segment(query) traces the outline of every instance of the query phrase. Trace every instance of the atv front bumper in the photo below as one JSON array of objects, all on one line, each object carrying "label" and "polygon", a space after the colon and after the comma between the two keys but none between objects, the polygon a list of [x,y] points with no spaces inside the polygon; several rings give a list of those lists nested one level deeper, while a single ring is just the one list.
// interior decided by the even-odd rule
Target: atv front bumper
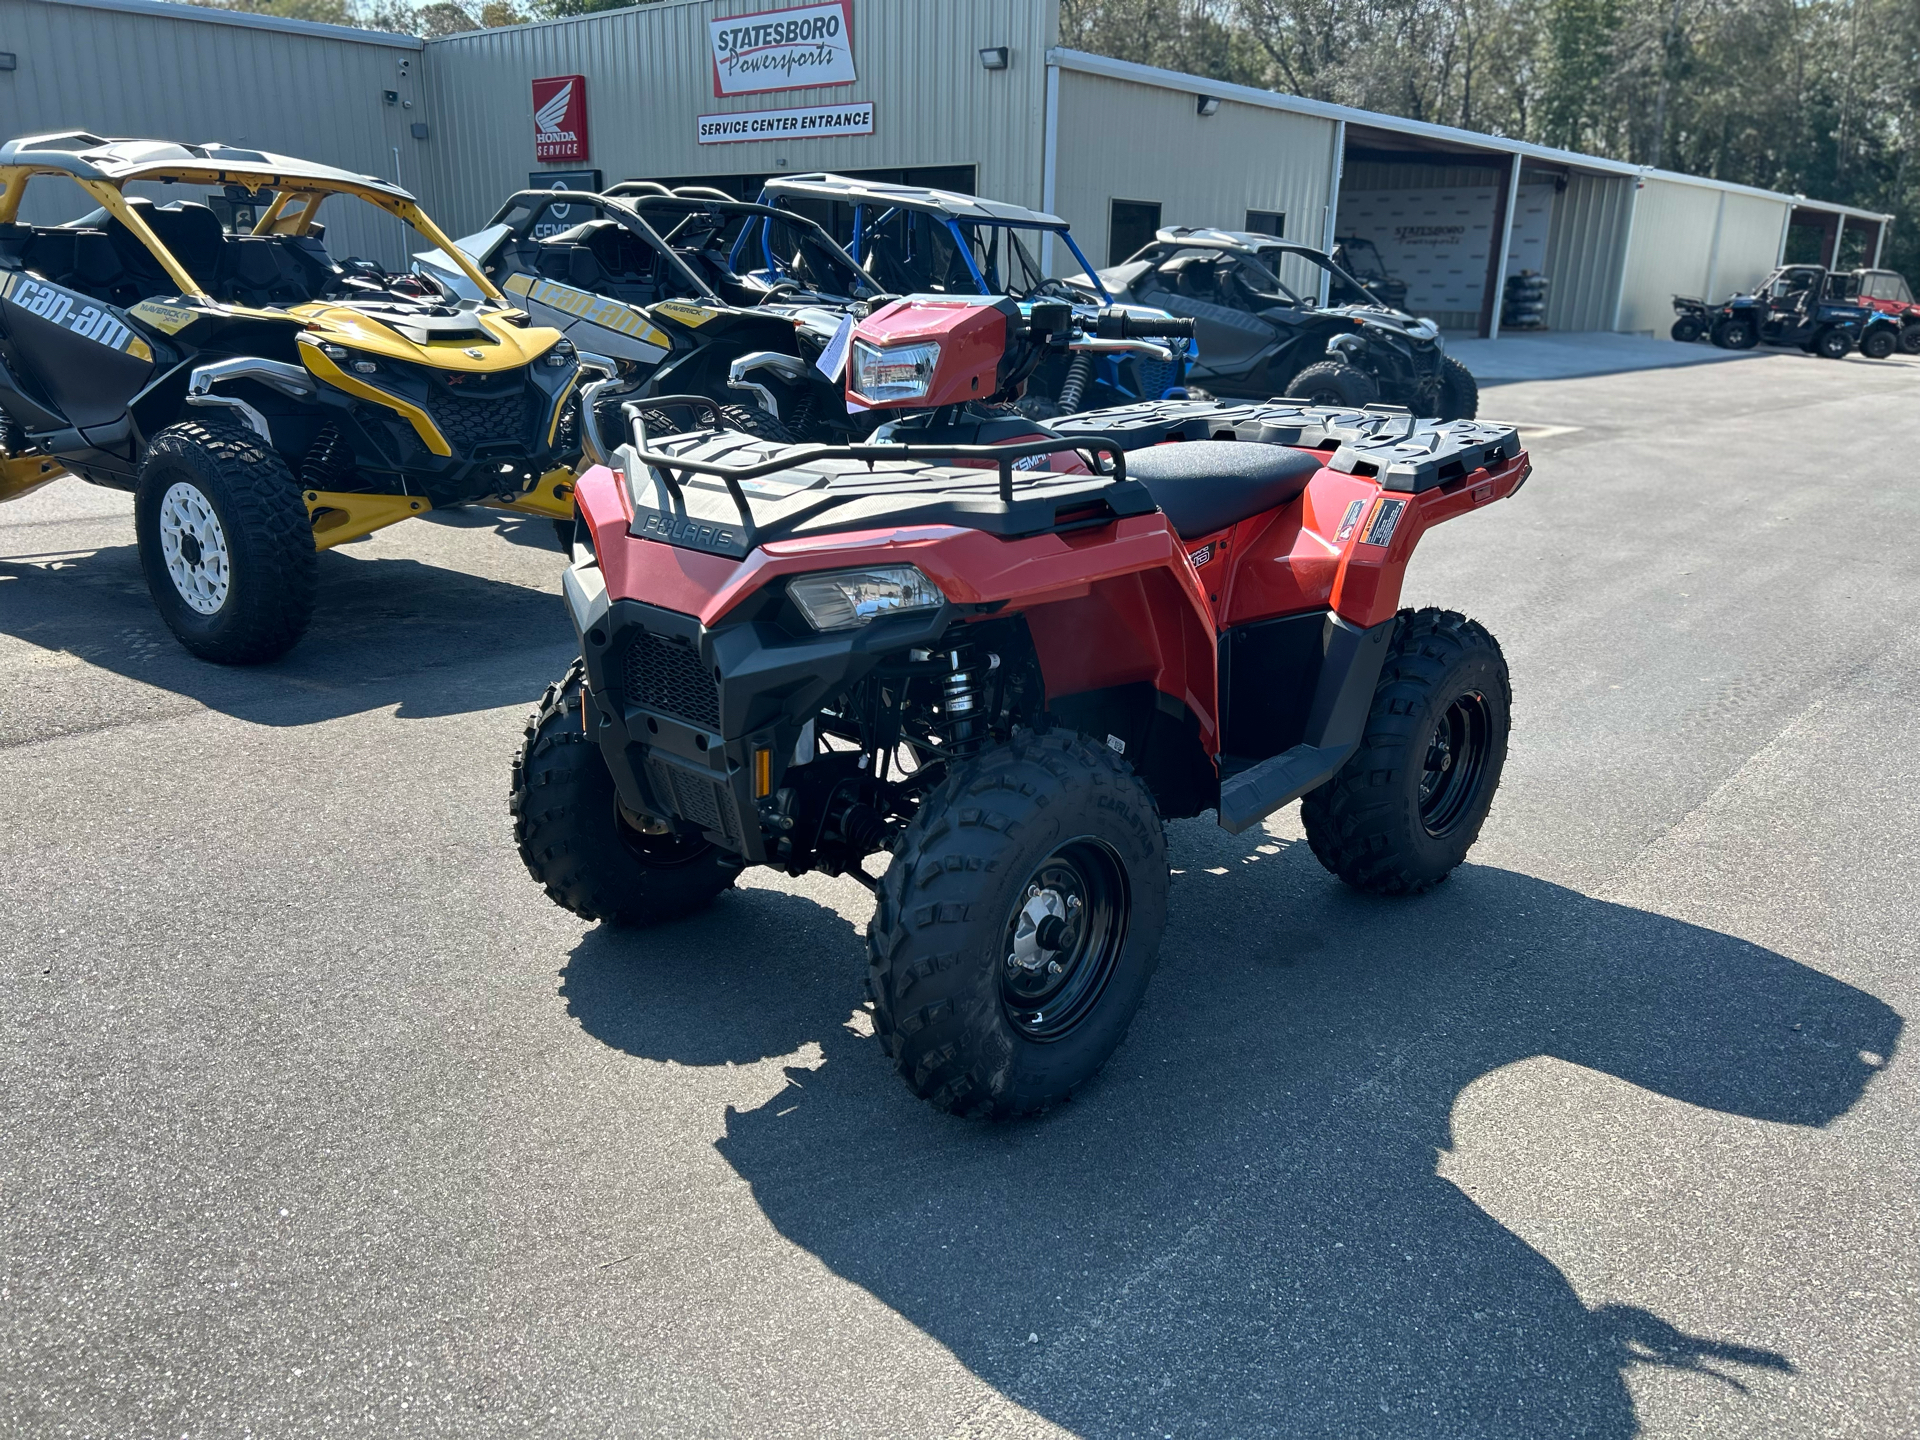
[{"label": "atv front bumper", "polygon": [[934,643],[957,617],[953,606],[880,620],[856,630],[798,637],[770,620],[752,619],[706,628],[694,617],[628,599],[610,600],[598,566],[581,561],[564,572],[563,586],[585,663],[588,701],[582,721],[600,746],[625,810],[704,837],[756,864],[768,861],[761,803],[778,790],[789,767],[814,761],[807,724],[834,697],[858,682],[887,654]]}]

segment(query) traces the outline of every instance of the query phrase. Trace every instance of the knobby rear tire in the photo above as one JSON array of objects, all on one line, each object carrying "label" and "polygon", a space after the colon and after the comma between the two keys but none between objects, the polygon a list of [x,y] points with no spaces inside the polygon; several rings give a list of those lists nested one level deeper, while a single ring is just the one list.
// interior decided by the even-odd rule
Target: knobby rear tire
[{"label": "knobby rear tire", "polygon": [[[1507,666],[1496,641],[1482,626],[1458,613],[1430,608],[1400,611],[1359,748],[1332,779],[1303,797],[1301,817],[1311,849],[1326,869],[1357,890],[1389,895],[1417,894],[1442,882],[1463,860],[1477,838],[1501,778],[1510,730],[1511,689]],[[1477,756],[1476,789],[1446,817],[1444,834],[1431,833],[1432,817],[1423,815],[1421,790],[1435,735],[1460,700],[1484,718],[1486,748]]]}]

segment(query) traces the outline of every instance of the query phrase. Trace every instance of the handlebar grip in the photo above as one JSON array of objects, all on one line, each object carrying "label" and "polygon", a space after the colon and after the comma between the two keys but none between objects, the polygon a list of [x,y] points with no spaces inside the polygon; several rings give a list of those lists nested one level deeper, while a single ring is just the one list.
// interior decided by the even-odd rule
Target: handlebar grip
[{"label": "handlebar grip", "polygon": [[1155,318],[1134,316],[1116,307],[1101,311],[1097,332],[1100,339],[1192,338],[1195,332],[1192,318],[1176,317]]}]

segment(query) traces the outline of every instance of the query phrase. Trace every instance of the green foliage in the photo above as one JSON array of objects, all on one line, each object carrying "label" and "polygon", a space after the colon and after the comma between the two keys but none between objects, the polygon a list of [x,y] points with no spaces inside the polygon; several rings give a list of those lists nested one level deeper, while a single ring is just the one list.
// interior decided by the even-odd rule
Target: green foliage
[{"label": "green foliage", "polygon": [[1885,262],[1920,280],[1920,168],[1910,158],[1920,121],[1920,0],[1061,0],[1063,45],[1219,79],[1845,203],[1896,214]]}]

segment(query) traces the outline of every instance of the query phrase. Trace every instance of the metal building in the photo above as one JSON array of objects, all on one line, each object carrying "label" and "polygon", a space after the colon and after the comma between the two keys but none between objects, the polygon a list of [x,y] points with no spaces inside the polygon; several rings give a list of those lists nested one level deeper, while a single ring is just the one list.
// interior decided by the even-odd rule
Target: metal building
[{"label": "metal building", "polygon": [[[59,129],[235,143],[298,154],[403,183],[455,234],[478,228],[516,188],[638,178],[714,184],[749,197],[769,174],[826,170],[974,192],[1063,215],[1096,264],[1122,259],[1165,223],[1263,230],[1326,248],[1341,240],[1405,284],[1408,305],[1455,331],[1497,335],[1514,283],[1544,294],[1528,320],[1556,331],[1666,329],[1673,293],[1719,296],[1750,285],[1784,257],[1873,264],[1885,242],[1885,215],[1237,86],[1058,47],[1058,0],[672,0],[567,20],[485,30],[430,41],[150,0],[0,0],[0,125],[8,136]],[[336,220],[334,246],[396,264],[408,239],[388,216]]]},{"label": "metal building", "polygon": [[[413,138],[411,125],[424,117],[423,43],[417,38],[149,0],[0,0],[0,133],[7,137],[74,129],[105,136],[218,141],[310,158],[419,189],[424,142]],[[326,217],[339,250],[398,264],[410,246],[405,226],[369,206],[343,206]],[[40,224],[60,223],[94,208],[78,190],[63,204],[55,184],[29,185],[21,219]],[[176,198],[153,190],[156,203]]]}]

